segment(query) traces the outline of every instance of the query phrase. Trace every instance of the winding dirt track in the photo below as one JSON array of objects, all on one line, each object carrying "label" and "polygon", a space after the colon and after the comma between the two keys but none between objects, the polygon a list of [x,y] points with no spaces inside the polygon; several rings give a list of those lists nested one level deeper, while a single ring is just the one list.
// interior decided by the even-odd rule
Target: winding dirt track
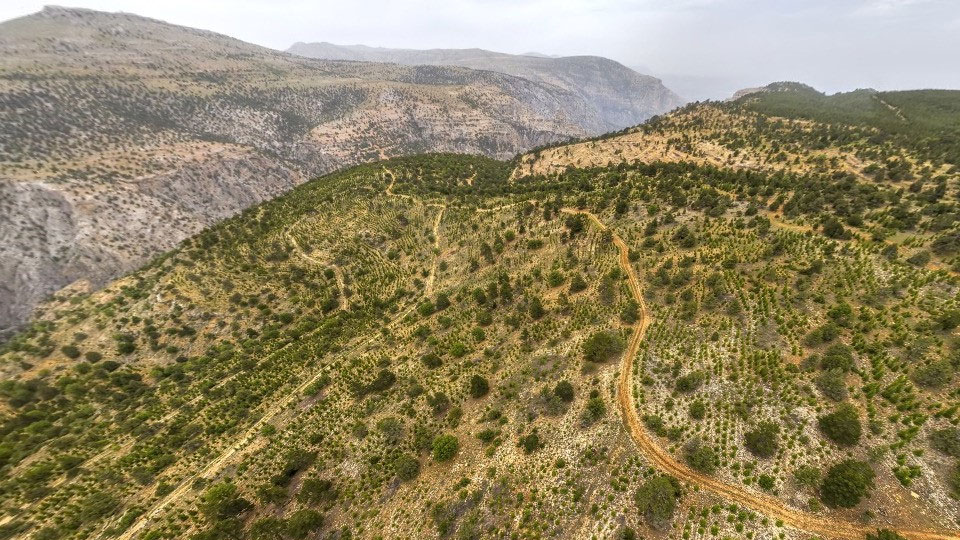
[{"label": "winding dirt track", "polygon": [[[203,466],[201,470],[190,474],[179,482],[173,491],[158,500],[125,531],[119,536],[117,540],[132,540],[149,524],[161,516],[164,510],[176,501],[186,496],[193,488],[193,481],[199,478],[211,478],[224,468],[227,463],[235,460],[249,452],[257,438],[262,427],[283,412],[297,400],[301,399],[305,389],[319,379],[326,372],[319,369],[283,398],[278,400],[232,444]],[[446,206],[433,202],[426,205],[440,208],[433,227],[434,239],[434,250],[440,251],[439,229]],[[409,307],[394,315],[387,326],[392,326],[400,321],[416,307],[416,302],[412,302]],[[435,279],[438,257],[435,256],[427,283],[427,291],[431,291]],[[405,198],[420,202],[412,196],[392,193],[393,181],[386,191],[387,195]],[[373,334],[356,347],[364,347],[379,338],[379,334]],[[288,234],[288,238],[304,257],[314,260],[304,253],[292,235]],[[295,342],[283,346],[280,350],[285,349]]]},{"label": "winding dirt track", "polygon": [[[678,461],[658,444],[642,425],[632,393],[632,379],[634,361],[651,319],[636,273],[628,258],[628,245],[614,232],[611,238],[619,251],[619,264],[628,276],[630,290],[640,307],[640,317],[635,326],[621,365],[618,387],[618,403],[628,432],[642,453],[656,468],[681,480],[698,486],[727,500],[738,504],[777,520],[782,520],[785,525],[827,538],[843,540],[862,540],[866,534],[876,532],[876,526],[871,527],[856,523],[809,514],[790,507],[773,497],[747,491],[741,487],[727,484],[715,478],[698,473]],[[913,540],[960,540],[960,532],[954,531],[919,530],[898,530],[899,534]],[[608,229],[594,214],[588,211],[565,208],[564,213],[585,215],[602,230]]]},{"label": "winding dirt track", "polygon": [[289,242],[293,245],[299,256],[320,267],[330,268],[334,273],[335,279],[340,292],[340,297],[342,301],[341,309],[349,311],[350,307],[350,303],[349,298],[346,294],[346,288],[345,281],[343,277],[342,270],[335,264],[329,264],[325,261],[319,259],[305,252],[299,244],[291,232],[287,229],[285,236]]}]

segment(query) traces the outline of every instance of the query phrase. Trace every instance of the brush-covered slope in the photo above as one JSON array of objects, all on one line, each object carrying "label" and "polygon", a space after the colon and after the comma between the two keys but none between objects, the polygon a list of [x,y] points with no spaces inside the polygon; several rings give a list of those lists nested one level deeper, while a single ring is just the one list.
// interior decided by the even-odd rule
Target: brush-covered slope
[{"label": "brush-covered slope", "polygon": [[869,89],[826,95],[806,85],[781,82],[768,85],[739,99],[738,103],[746,109],[777,117],[804,119],[826,124],[842,124],[874,128],[876,133],[873,143],[890,140],[911,148],[925,158],[960,165],[960,90],[918,90],[881,92]]},{"label": "brush-covered slope", "polygon": [[682,538],[861,538],[879,528],[894,528],[910,538],[955,539],[959,517],[960,365],[958,282],[942,257],[958,249],[956,224],[942,227],[942,217],[958,211],[955,179],[936,197],[935,184],[907,190],[909,179],[879,181],[833,171],[771,172],[693,163],[636,163],[563,171],[547,176],[511,175],[512,164],[465,156],[427,155],[366,165],[317,179],[196,235],[175,250],[95,293],[64,291],[2,352],[0,490],[4,534],[49,538]]},{"label": "brush-covered slope", "polygon": [[561,88],[578,96],[603,121],[598,132],[614,131],[637,124],[655,115],[667,112],[682,104],[682,99],[669,89],[657,78],[641,74],[613,60],[595,56],[549,57],[538,55],[514,55],[478,49],[435,49],[425,50],[378,48],[359,45],[345,46],[322,42],[318,43],[296,43],[287,50],[291,53],[313,58],[386,62],[408,65],[451,65],[504,73]]},{"label": "brush-covered slope", "polygon": [[863,179],[919,182],[918,186],[955,177],[960,166],[960,138],[956,127],[960,118],[960,91],[925,90],[881,93],[866,90],[826,96],[807,86],[796,83],[775,83],[729,102],[693,104],[639,126],[575,144],[563,144],[543,148],[524,156],[519,172],[537,174],[555,172],[569,166],[586,167],[636,161],[685,161],[752,170],[795,172],[846,172]]},{"label": "brush-covered slope", "polygon": [[225,36],[131,15],[48,7],[37,14],[0,23],[0,330],[24,320],[38,301],[77,278],[98,284],[136,267],[191,234],[250,205],[276,196],[307,178],[354,163],[426,151],[451,151],[505,158],[532,146],[593,132],[598,124],[577,97],[556,87],[506,75],[454,67],[422,67],[310,60],[248,44]]}]

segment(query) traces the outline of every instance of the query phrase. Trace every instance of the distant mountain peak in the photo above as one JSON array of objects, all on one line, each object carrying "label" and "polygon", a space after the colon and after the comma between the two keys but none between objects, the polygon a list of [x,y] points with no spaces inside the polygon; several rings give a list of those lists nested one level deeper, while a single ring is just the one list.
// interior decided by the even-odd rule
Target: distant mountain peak
[{"label": "distant mountain peak", "polygon": [[777,92],[807,92],[820,94],[822,93],[811,86],[803,83],[792,81],[777,81],[769,84],[764,87],[766,91]]},{"label": "distant mountain peak", "polygon": [[735,92],[727,101],[734,101],[753,94],[772,92],[796,92],[820,95],[824,95],[811,86],[803,83],[792,81],[776,81],[761,87],[750,87],[741,89]]},{"label": "distant mountain peak", "polygon": [[521,54],[521,56],[529,56],[543,58],[561,58],[561,55],[551,55],[538,52],[534,51],[530,51]]}]

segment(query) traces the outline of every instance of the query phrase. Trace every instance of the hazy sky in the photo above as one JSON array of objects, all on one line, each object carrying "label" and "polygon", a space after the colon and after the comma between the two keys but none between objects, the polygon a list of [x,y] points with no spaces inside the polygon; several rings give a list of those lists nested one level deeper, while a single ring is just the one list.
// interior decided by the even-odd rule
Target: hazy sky
[{"label": "hazy sky", "polygon": [[[126,11],[185,25],[218,31],[244,40],[283,50],[297,40],[409,48],[476,47],[515,53],[533,51],[560,55],[597,54],[647,69],[654,75],[682,74],[703,77],[705,84],[752,85],[778,80],[800,80],[828,92],[865,87],[884,89],[929,87],[960,88],[960,0],[439,0],[339,0],[73,0],[73,5],[111,11]],[[44,1],[0,0],[0,18],[7,19],[39,10]]]}]

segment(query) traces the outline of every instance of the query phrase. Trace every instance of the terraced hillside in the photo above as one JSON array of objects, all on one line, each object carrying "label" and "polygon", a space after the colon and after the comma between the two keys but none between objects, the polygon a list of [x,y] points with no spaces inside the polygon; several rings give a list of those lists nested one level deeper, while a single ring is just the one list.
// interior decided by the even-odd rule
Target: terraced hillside
[{"label": "terraced hillside", "polygon": [[78,279],[96,286],[138,266],[196,232],[251,205],[272,198],[311,177],[349,165],[399,155],[435,151],[483,154],[503,159],[540,144],[603,131],[605,124],[579,97],[557,87],[502,74],[451,67],[408,67],[382,64],[310,60],[259,47],[210,32],[176,26],[132,15],[52,7],[30,16],[0,23],[0,331],[25,320],[38,300]]},{"label": "terraced hillside", "polygon": [[[3,408],[0,495],[4,535],[40,538],[786,538],[960,539],[960,361],[956,169],[890,141],[868,148],[854,135],[866,128],[771,118],[730,106],[694,107],[619,136],[542,150],[511,163],[436,153],[364,165],[317,179],[190,238],[178,248],[98,292],[64,291],[1,354]],[[630,148],[668,149],[673,154],[628,154]],[[586,167],[595,156],[618,156],[612,164]],[[670,129],[689,126],[689,139]]]}]

